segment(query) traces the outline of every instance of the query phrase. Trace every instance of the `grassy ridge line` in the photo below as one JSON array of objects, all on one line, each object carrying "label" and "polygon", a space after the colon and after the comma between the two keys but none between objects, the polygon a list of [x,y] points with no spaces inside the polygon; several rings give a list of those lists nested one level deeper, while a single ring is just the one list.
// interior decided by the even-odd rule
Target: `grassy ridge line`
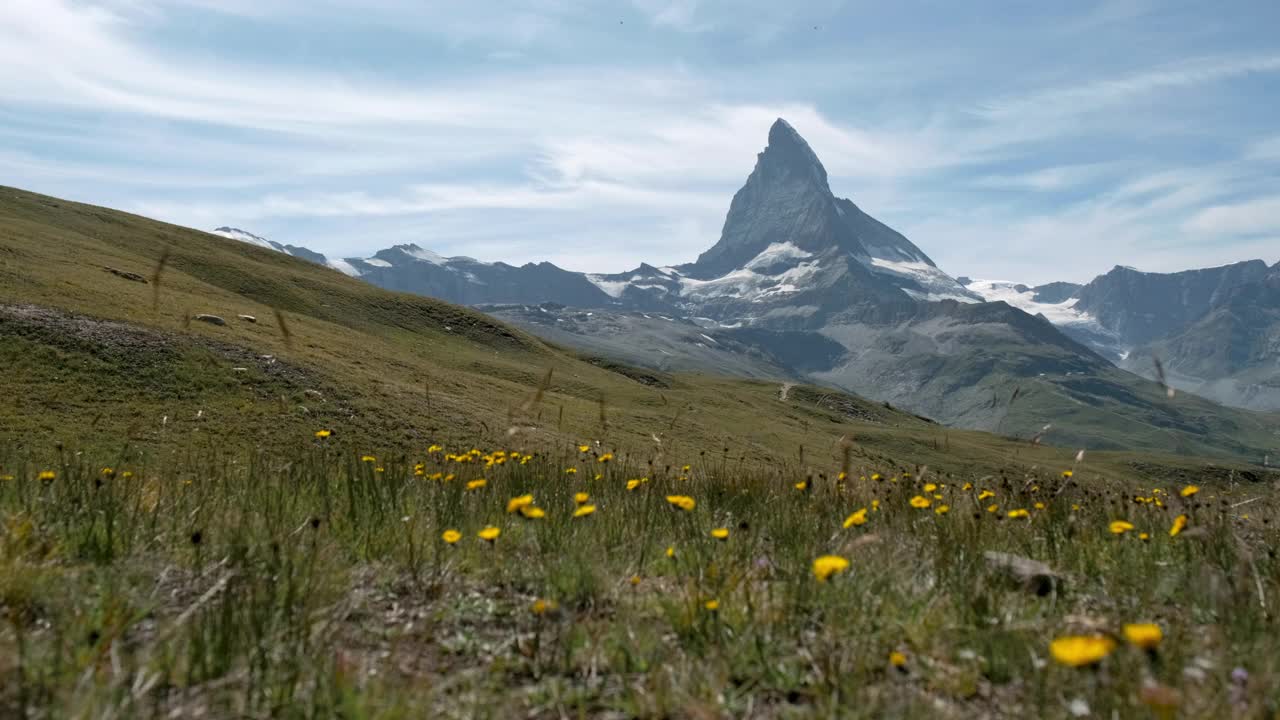
[{"label": "grassy ridge line", "polygon": [[[327,425],[367,448],[420,447],[432,441],[511,443],[599,439],[645,456],[678,454],[690,447],[727,449],[746,462],[800,462],[800,447],[808,448],[804,463],[817,471],[830,471],[840,437],[853,437],[857,456],[881,462],[960,469],[1069,464],[1070,450],[1031,447],[980,433],[949,431],[850,396],[839,395],[846,407],[837,411],[799,400],[779,401],[777,384],[684,374],[672,376],[668,387],[651,386],[586,362],[473,311],[423,297],[391,293],[281,253],[132,215],[9,189],[0,190],[0,303],[46,306],[155,333],[171,350],[155,368],[139,367],[135,353],[104,359],[94,343],[68,346],[45,328],[4,320],[0,330],[21,340],[5,344],[8,390],[0,399],[0,434],[36,449],[55,439],[70,445],[185,444],[194,436],[210,444],[265,445]],[[1091,454],[1092,465],[1100,475],[1119,477],[1131,472],[1132,454]],[[126,280],[103,270],[108,267],[149,276],[167,251],[157,310],[153,308],[154,286]],[[1144,460],[1151,467],[1195,471],[1201,461],[1150,456]],[[137,380],[147,372],[176,379],[168,396]],[[554,373],[540,406],[520,411],[548,369]],[[268,355],[298,372],[281,378],[254,360]],[[293,337],[289,346],[271,320],[274,307],[284,310]],[[230,320],[223,328],[188,321],[195,312],[212,312]],[[530,439],[513,439],[505,434],[513,425],[538,427]],[[605,400],[608,428],[600,424],[600,399]],[[235,320],[238,314],[255,315],[257,324]]]}]

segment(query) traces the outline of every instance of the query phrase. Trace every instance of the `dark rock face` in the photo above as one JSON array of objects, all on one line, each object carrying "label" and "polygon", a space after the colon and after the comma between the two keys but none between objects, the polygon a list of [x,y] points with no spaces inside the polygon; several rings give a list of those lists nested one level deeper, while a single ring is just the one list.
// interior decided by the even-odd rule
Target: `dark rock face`
[{"label": "dark rock face", "polygon": [[1076,295],[1083,287],[1079,284],[1067,282],[1055,282],[1030,288],[1034,293],[1034,299],[1038,302],[1052,304],[1061,303]]},{"label": "dark rock face", "polygon": [[1130,345],[1141,345],[1165,337],[1185,329],[1226,300],[1234,288],[1262,280],[1268,273],[1268,266],[1259,259],[1220,267],[1166,274],[1146,273],[1120,266],[1092,281],[1078,292],[1076,308],[1092,315],[1105,327],[1115,332]]}]

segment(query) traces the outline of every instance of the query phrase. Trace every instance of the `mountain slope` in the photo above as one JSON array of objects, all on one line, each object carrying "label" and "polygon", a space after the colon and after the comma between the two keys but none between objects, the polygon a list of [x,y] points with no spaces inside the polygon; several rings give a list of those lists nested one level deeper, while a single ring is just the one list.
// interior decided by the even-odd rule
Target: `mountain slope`
[{"label": "mountain slope", "polygon": [[[779,383],[671,373],[652,384],[643,372],[608,363],[590,363],[475,311],[428,298],[392,293],[283,253],[115,211],[0,187],[0,361],[5,368],[0,404],[0,466],[15,457],[55,457],[61,446],[135,455],[145,449],[161,461],[172,446],[212,453],[234,448],[312,445],[315,429],[333,429],[332,444],[349,452],[415,449],[433,442],[513,447],[594,440],[632,456],[636,464],[720,448],[736,462],[795,466],[797,447],[811,448],[802,464],[826,472],[839,463],[839,438],[854,437],[853,461],[905,467],[923,463],[939,471],[991,473],[1001,469],[1069,466],[1073,452],[1047,447],[1033,448],[982,433],[945,430],[916,417],[828,389],[797,386],[784,393]],[[1203,460],[1152,455],[1098,453],[1089,459],[1092,473],[1118,479],[1139,472],[1204,472]],[[227,324],[215,325],[191,319],[198,313],[217,313]],[[273,308],[282,309],[289,332],[288,342],[273,319]],[[158,287],[150,281],[162,255],[167,258]],[[537,405],[531,402],[550,369],[551,380]]]},{"label": "mountain slope", "polygon": [[1261,410],[1280,410],[1280,300],[1275,289],[1280,283],[1280,265],[1269,268],[1260,259],[1218,267],[1163,274],[1118,267],[1083,286],[1057,282],[1048,293],[1020,285],[988,281],[969,281],[966,286],[990,300],[1005,300],[1031,313],[1041,313],[1068,334],[1125,369],[1155,380],[1158,360],[1172,386],[1232,406]]}]

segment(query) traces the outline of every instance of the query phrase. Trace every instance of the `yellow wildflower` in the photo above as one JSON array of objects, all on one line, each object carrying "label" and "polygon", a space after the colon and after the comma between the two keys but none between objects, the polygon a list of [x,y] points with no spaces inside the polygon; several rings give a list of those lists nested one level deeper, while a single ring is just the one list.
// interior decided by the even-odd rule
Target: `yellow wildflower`
[{"label": "yellow wildflower", "polygon": [[565,469],[565,474],[570,475],[576,475],[577,473],[577,468],[571,467]]},{"label": "yellow wildflower", "polygon": [[1175,537],[1185,529],[1188,521],[1188,515],[1183,514],[1176,517],[1173,522],[1169,532],[1170,537]]},{"label": "yellow wildflower", "polygon": [[444,542],[448,544],[455,544],[462,538],[462,534],[458,531],[454,529],[447,529],[442,533],[441,537]]},{"label": "yellow wildflower", "polygon": [[642,482],[640,479],[630,479],[626,484],[626,490],[632,491],[638,487]]},{"label": "yellow wildflower", "polygon": [[675,558],[675,548],[673,545],[668,547],[666,550],[666,557],[671,558]]},{"label": "yellow wildflower", "polygon": [[1080,667],[1092,665],[1102,661],[1115,649],[1115,641],[1106,636],[1098,635],[1090,636],[1066,636],[1055,639],[1050,646],[1050,652],[1054,659],[1060,663],[1073,667]]},{"label": "yellow wildflower", "polygon": [[1110,522],[1109,529],[1112,534],[1120,535],[1125,533],[1134,529],[1134,525],[1126,521],[1120,520]]},{"label": "yellow wildflower", "polygon": [[612,453],[606,452],[598,457],[597,460],[598,463],[607,463],[611,461],[614,457]]},{"label": "yellow wildflower", "polygon": [[584,453],[589,452],[590,446],[586,444],[577,446],[580,453]]},{"label": "yellow wildflower", "polygon": [[1162,630],[1158,625],[1149,623],[1142,623],[1138,624],[1127,624],[1123,626],[1123,634],[1129,643],[1146,650],[1153,650],[1158,647],[1163,638]]},{"label": "yellow wildflower", "polygon": [[487,480],[483,478],[479,478],[468,482],[465,487],[466,490],[474,490],[482,488],[487,485]]},{"label": "yellow wildflower", "polygon": [[489,526],[478,532],[478,537],[483,540],[490,542],[494,541],[501,535],[501,529],[493,526]]},{"label": "yellow wildflower", "polygon": [[1047,507],[1046,506],[1043,502],[1036,502],[1033,507],[1037,510],[1043,510]]},{"label": "yellow wildflower", "polygon": [[687,511],[691,511],[696,507],[696,502],[692,497],[680,495],[670,495],[666,497],[666,501],[674,507]]},{"label": "yellow wildflower", "polygon": [[854,526],[861,526],[867,522],[867,508],[861,508],[849,516],[844,520],[843,527],[847,529]]},{"label": "yellow wildflower", "polygon": [[519,511],[522,516],[528,519],[540,519],[545,518],[545,512],[540,508],[530,505],[521,507]]},{"label": "yellow wildflower", "polygon": [[710,531],[711,537],[723,541],[728,539],[729,535],[729,530],[726,528],[717,528]]},{"label": "yellow wildflower", "polygon": [[989,490],[984,490],[979,493],[977,498],[979,502],[980,501],[990,498],[994,497],[995,493]]},{"label": "yellow wildflower", "polygon": [[1012,519],[1029,518],[1030,514],[1028,510],[1024,509],[1016,509],[1008,511],[1007,515],[1008,518]]},{"label": "yellow wildflower", "polygon": [[962,490],[967,491],[969,491],[973,489],[973,485],[971,482],[967,482],[962,486]]},{"label": "yellow wildflower", "polygon": [[949,512],[950,509],[948,505],[943,504],[939,505],[935,508],[935,513],[938,515],[943,515]]},{"label": "yellow wildflower", "polygon": [[898,651],[890,652],[889,659],[890,666],[901,669],[905,667],[907,663],[907,658],[905,654]]},{"label": "yellow wildflower", "polygon": [[575,494],[574,499],[575,503],[580,505],[586,503],[589,499],[588,493],[584,492],[579,492]]},{"label": "yellow wildflower", "polygon": [[920,509],[928,508],[931,504],[930,500],[922,496],[918,495],[910,499],[910,504],[913,508]]},{"label": "yellow wildflower", "polygon": [[51,470],[45,470],[38,473],[37,479],[43,481],[50,481],[56,479],[56,473]]},{"label": "yellow wildflower", "polygon": [[577,518],[585,517],[593,514],[596,510],[596,506],[591,504],[585,504],[578,507],[573,513],[572,517]]},{"label": "yellow wildflower", "polygon": [[371,455],[364,455],[361,457],[361,461],[367,463],[371,463],[376,462],[376,458]]},{"label": "yellow wildflower", "polygon": [[1190,497],[1194,495],[1199,492],[1198,486],[1194,485],[1186,485],[1181,491],[1181,496],[1185,498]]},{"label": "yellow wildflower", "polygon": [[718,611],[720,604],[718,600],[712,599],[713,600],[708,600],[704,603],[704,607],[707,611],[714,612]]},{"label": "yellow wildflower", "polygon": [[995,513],[998,511],[999,507],[997,504],[990,504],[985,510],[989,513]]},{"label": "yellow wildflower", "polygon": [[936,491],[938,487],[936,483],[926,483],[923,488],[924,492],[928,493],[932,493]]},{"label": "yellow wildflower", "polygon": [[821,582],[825,582],[833,575],[841,573],[847,570],[850,564],[848,560],[842,557],[833,555],[824,555],[814,560],[812,571],[817,580]]},{"label": "yellow wildflower", "polygon": [[530,610],[534,615],[543,616],[555,612],[558,608],[558,604],[553,600],[546,600],[539,598],[532,603]]},{"label": "yellow wildflower", "polygon": [[512,498],[508,502],[506,509],[507,513],[514,513],[525,507],[533,504],[534,498],[532,494],[524,495]]}]

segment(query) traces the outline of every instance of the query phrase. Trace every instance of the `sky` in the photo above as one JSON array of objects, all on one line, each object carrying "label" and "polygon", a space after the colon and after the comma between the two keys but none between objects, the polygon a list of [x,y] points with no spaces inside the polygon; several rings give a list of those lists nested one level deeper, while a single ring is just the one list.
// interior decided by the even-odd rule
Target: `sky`
[{"label": "sky", "polygon": [[775,118],[784,117],[805,137],[828,169],[832,190],[902,232],[952,275],[1027,282],[1084,281],[1119,264],[1163,272],[1280,255],[1280,2],[1157,0],[1006,1],[702,0],[490,0],[486,2],[363,0],[5,0],[0,3],[0,183],[129,211],[200,229],[228,225],[334,256],[365,256],[390,245],[411,242],[440,253],[515,263],[549,260],[569,269],[602,272],[690,261],[717,241],[732,194],[745,180]]}]

